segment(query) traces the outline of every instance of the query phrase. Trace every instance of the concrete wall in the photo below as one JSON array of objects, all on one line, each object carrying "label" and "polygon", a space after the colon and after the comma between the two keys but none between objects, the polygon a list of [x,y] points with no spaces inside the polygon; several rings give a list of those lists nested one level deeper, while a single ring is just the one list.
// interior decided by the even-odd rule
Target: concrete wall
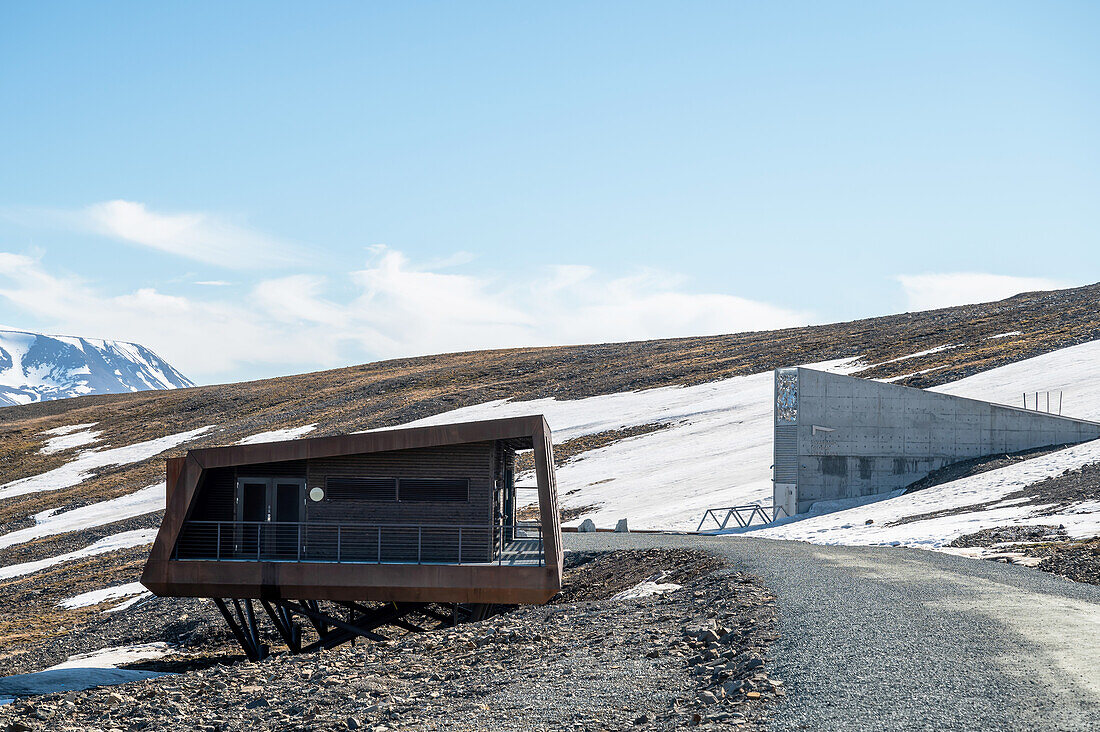
[{"label": "concrete wall", "polygon": [[1100,424],[954,396],[807,369],[799,368],[777,370],[776,409],[775,501],[789,512],[805,512],[815,501],[841,499],[888,492],[908,485],[947,464],[972,458],[1059,444],[1082,442],[1100,437]]}]

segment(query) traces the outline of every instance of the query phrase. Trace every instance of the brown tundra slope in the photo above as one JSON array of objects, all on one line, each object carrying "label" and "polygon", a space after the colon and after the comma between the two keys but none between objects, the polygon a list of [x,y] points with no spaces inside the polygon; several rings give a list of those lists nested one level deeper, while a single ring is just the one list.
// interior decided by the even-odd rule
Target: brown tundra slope
[{"label": "brown tundra slope", "polygon": [[[257,432],[316,424],[312,437],[392,425],[492,399],[574,398],[678,384],[694,384],[796,364],[857,357],[871,366],[858,375],[876,378],[896,377],[932,369],[897,382],[924,388],[1100,337],[1099,284],[1074,289],[1022,294],[1003,301],[794,329],[638,342],[468,352],[400,359],[267,380],[166,391],[76,398],[0,409],[0,484],[36,475],[73,460],[75,449],[43,455],[48,429],[92,422],[102,434],[97,445],[121,446],[212,425],[211,429],[193,440],[144,461],[98,469],[76,486],[0,499],[0,535],[34,524],[33,514],[50,509],[66,510],[127,494],[163,479],[164,458],[188,448],[230,443]],[[83,591],[136,580],[146,548],[136,548],[57,565],[45,571],[0,580],[0,672],[28,670],[44,660],[31,652],[46,638],[66,637],[94,618],[102,606],[70,611],[58,608],[57,601]],[[121,531],[158,526],[159,512],[87,530],[72,532],[0,549],[0,567],[60,555]],[[634,433],[628,430],[574,440],[559,457],[598,447]],[[952,349],[889,363],[893,359],[946,345]]]}]

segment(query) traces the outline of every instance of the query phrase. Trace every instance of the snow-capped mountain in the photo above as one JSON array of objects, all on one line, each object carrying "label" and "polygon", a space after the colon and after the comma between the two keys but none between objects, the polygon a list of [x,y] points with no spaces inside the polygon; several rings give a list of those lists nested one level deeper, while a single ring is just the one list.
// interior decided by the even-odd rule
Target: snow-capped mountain
[{"label": "snow-capped mountain", "polygon": [[52,336],[22,331],[0,330],[0,406],[20,404],[91,394],[121,393],[158,389],[172,389],[193,386],[192,382],[149,349],[135,343],[64,336]]}]

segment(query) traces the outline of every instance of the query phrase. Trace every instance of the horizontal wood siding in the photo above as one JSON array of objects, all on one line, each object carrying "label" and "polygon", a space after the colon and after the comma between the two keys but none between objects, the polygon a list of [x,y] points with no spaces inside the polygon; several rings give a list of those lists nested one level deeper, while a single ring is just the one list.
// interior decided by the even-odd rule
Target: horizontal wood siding
[{"label": "horizontal wood siding", "polygon": [[[458,478],[469,480],[469,501],[415,501],[329,500],[306,502],[306,521],[318,523],[361,523],[390,525],[411,524],[474,525],[485,528],[481,531],[462,529],[462,561],[488,561],[492,544],[492,501],[495,442],[484,442],[308,460],[307,492],[315,487],[325,489],[327,477],[370,478]],[[458,533],[456,529],[393,529],[383,530],[380,543],[376,529],[365,529],[362,536],[341,537],[343,547],[362,553],[363,560],[377,560],[379,542],[383,561],[416,561],[418,556],[425,561],[452,561],[457,558]]]}]

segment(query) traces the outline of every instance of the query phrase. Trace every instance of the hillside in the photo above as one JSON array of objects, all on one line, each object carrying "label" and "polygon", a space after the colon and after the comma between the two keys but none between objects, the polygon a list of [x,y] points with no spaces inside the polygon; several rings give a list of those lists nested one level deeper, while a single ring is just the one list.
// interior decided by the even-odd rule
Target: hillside
[{"label": "hillside", "polygon": [[[987,380],[967,388],[998,390],[1014,401],[1021,390],[1059,389],[1056,374],[1073,372],[1066,413],[1093,401],[1072,391],[1083,383],[1080,369],[1067,371],[1066,358],[1096,362],[1095,341],[1100,341],[1099,284],[1083,288],[1021,295],[1005,301],[790,330],[644,342],[472,352],[396,360],[263,381],[152,392],[94,396],[0,408],[0,589],[10,601],[0,612],[0,632],[9,639],[0,650],[0,663],[13,673],[58,660],[40,656],[46,641],[60,654],[107,608],[138,598],[135,582],[163,506],[164,458],[187,448],[304,435],[319,436],[431,419],[475,418],[489,410],[543,411],[548,415],[563,465],[557,478],[563,506],[572,521],[591,515],[602,525],[626,515],[634,527],[691,528],[704,507],[758,499],[769,494],[771,369],[792,364],[823,364],[849,373],[921,387],[968,384],[968,377]],[[1067,467],[1059,457],[1036,476]],[[1021,373],[1000,379],[1011,368]]]},{"label": "hillside", "polygon": [[163,359],[141,344],[66,336],[51,336],[22,331],[0,330],[0,405],[14,405],[93,394],[109,394],[190,387],[192,383]]}]

